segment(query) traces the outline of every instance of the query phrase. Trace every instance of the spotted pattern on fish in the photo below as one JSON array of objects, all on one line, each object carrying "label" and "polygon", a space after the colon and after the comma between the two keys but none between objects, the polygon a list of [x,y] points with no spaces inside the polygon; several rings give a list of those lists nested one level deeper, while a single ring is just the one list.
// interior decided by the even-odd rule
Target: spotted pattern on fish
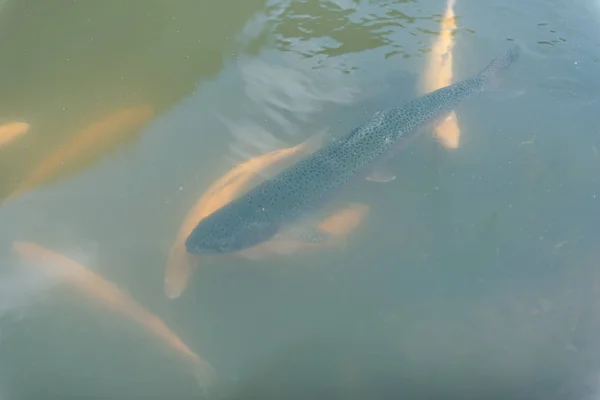
[{"label": "spotted pattern on fish", "polygon": [[440,89],[413,100],[403,106],[376,112],[370,120],[341,139],[333,141],[327,146],[282,172],[273,178],[262,183],[243,196],[233,201],[200,222],[185,242],[189,253],[225,253],[243,250],[273,238],[280,230],[296,222],[306,215],[319,209],[329,198],[353,179],[368,171],[381,158],[393,153],[400,145],[418,132],[420,127],[446,115],[471,96],[485,89],[488,84],[497,74],[511,65],[520,56],[520,47],[514,46],[493,60],[487,67],[474,77]]}]

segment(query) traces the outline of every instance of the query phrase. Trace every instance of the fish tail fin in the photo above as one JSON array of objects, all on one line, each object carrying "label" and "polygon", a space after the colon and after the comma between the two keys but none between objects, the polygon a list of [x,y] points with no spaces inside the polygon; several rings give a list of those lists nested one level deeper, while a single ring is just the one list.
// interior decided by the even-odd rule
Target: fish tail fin
[{"label": "fish tail fin", "polygon": [[324,129],[314,134],[310,137],[303,143],[304,149],[304,153],[308,155],[319,150],[328,144],[335,140],[335,139],[329,131]]},{"label": "fish tail fin", "polygon": [[503,53],[499,55],[491,61],[489,65],[480,72],[476,78],[477,79],[482,81],[482,89],[497,81],[498,77],[502,72],[510,67],[521,55],[521,48],[517,43]]},{"label": "fish tail fin", "polygon": [[204,394],[204,398],[209,399],[211,398],[212,390],[217,380],[217,374],[215,370],[209,362],[202,360],[200,360],[194,364],[193,369],[193,375],[198,385]]}]

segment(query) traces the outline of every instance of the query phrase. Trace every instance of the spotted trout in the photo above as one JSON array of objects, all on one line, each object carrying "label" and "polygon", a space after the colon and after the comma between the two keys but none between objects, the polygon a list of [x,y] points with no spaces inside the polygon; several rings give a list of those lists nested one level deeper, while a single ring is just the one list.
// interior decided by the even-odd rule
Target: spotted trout
[{"label": "spotted trout", "polygon": [[309,242],[318,242],[326,240],[325,233],[304,222],[323,207],[342,189],[357,179],[364,178],[379,182],[387,182],[395,178],[385,170],[382,164],[391,157],[426,124],[439,121],[460,104],[488,87],[490,82],[517,60],[521,52],[517,44],[495,58],[489,65],[472,78],[441,88],[409,102],[403,106],[376,112],[371,119],[340,139],[333,139],[316,152],[255,187],[242,196],[224,206],[200,222],[186,239],[185,245],[188,252],[193,254],[228,253],[240,251],[278,237]]}]

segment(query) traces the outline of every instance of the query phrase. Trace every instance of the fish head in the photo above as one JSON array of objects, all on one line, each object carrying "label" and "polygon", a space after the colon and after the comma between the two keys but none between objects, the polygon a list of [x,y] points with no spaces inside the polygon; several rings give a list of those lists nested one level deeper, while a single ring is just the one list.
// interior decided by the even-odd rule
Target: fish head
[{"label": "fish head", "polygon": [[224,216],[221,218],[207,218],[199,223],[186,240],[185,245],[188,252],[194,254],[220,254],[235,253],[255,246],[268,240],[276,234],[278,230],[277,226],[266,219],[256,215],[245,215],[244,218],[237,218],[233,216]]}]

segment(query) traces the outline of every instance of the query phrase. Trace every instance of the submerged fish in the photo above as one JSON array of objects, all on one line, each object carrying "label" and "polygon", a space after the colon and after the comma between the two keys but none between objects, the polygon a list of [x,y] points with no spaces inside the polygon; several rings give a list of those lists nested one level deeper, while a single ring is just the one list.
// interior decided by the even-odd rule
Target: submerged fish
[{"label": "submerged fish", "polygon": [[337,210],[326,218],[318,222],[314,227],[326,235],[327,240],[318,243],[314,242],[304,242],[292,237],[288,238],[280,238],[267,241],[248,249],[236,253],[243,257],[253,259],[262,259],[276,255],[282,255],[295,254],[301,251],[310,250],[315,250],[327,247],[340,247],[345,246],[348,236],[357,229],[359,225],[363,222],[370,210],[370,206],[360,203],[353,203],[345,206]]},{"label": "submerged fish", "polygon": [[385,182],[395,178],[381,168],[381,162],[394,155],[396,151],[424,125],[444,117],[461,103],[487,87],[489,83],[496,75],[510,66],[520,56],[520,47],[514,46],[496,58],[484,69],[474,77],[437,90],[407,103],[403,106],[377,112],[370,121],[359,127],[342,139],[334,140],[322,149],[251,190],[243,196],[229,203],[200,222],[195,228],[185,242],[188,252],[195,254],[206,253],[230,253],[240,251],[257,245],[275,237],[290,237],[308,242],[323,241],[327,233],[303,224],[303,219],[320,208],[340,189],[344,187],[355,178],[366,177],[379,182]]},{"label": "submerged fish", "polygon": [[[179,297],[185,289],[198,264],[208,264],[217,260],[224,261],[223,255],[194,255],[187,252],[185,246],[185,240],[199,222],[212,213],[246,192],[261,181],[279,172],[301,157],[305,157],[314,152],[319,144],[309,140],[294,147],[281,149],[260,155],[236,166],[210,186],[187,214],[169,252],[165,273],[165,294],[172,299]],[[307,249],[316,250],[322,247],[343,246],[348,235],[355,230],[368,214],[369,207],[363,204],[349,204],[321,221],[315,226],[329,234],[332,240],[327,242],[317,244],[293,242],[284,243],[268,241],[242,252],[229,254],[230,256],[254,259],[262,259]]]},{"label": "submerged fish", "polygon": [[40,273],[56,275],[79,291],[82,295],[111,309],[127,316],[144,327],[151,333],[164,342],[191,366],[194,376],[202,389],[207,392],[216,380],[216,372],[210,364],[195,353],[169,328],[155,315],[145,309],[116,286],[90,270],[69,258],[31,242],[14,241],[13,250],[24,259],[41,267]]},{"label": "submerged fish", "polygon": [[[251,159],[233,168],[209,187],[186,215],[173,244],[170,249],[165,272],[165,293],[170,298],[177,298],[186,287],[189,279],[200,261],[197,257],[186,252],[185,241],[196,225],[206,217],[251,188],[251,184],[268,169],[294,157],[311,151],[311,142],[307,141],[294,147],[276,150]],[[203,261],[209,262],[213,259],[204,257]]]},{"label": "submerged fish", "polygon": [[[432,47],[420,87],[421,93],[424,94],[432,91],[452,84],[453,78],[453,60],[454,32],[457,28],[454,10],[455,0],[448,0],[445,13],[440,24],[440,32]],[[458,148],[460,140],[460,131],[458,126],[456,113],[452,110],[448,115],[439,122],[435,127],[435,132],[437,140],[445,147],[449,149],[454,149]]]},{"label": "submerged fish", "polygon": [[100,156],[112,151],[123,142],[133,140],[138,134],[140,129],[154,114],[154,110],[147,106],[138,106],[119,110],[98,121],[94,122],[72,136],[54,151],[47,155],[23,182],[10,194],[8,198],[14,198],[37,187],[56,179],[69,173],[69,168],[73,167],[79,169],[89,165],[98,160]]},{"label": "submerged fish", "polygon": [[0,148],[9,144],[29,131],[30,126],[27,122],[21,121],[14,121],[12,122],[4,123],[0,125]]}]

